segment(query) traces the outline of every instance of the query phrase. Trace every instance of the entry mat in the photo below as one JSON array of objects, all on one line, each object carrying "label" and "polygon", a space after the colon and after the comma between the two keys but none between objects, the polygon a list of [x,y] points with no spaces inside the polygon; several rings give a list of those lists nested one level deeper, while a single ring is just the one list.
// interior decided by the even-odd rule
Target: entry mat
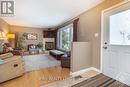
[{"label": "entry mat", "polygon": [[105,74],[100,74],[96,76],[84,81],[72,86],[73,87],[130,87],[130,86],[128,86],[124,84],[109,77],[104,75]]}]

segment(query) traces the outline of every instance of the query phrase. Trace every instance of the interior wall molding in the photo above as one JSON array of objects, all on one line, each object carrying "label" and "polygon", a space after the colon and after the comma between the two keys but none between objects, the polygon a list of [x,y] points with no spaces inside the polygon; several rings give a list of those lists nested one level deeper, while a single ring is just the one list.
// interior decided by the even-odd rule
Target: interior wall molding
[{"label": "interior wall molding", "polygon": [[58,29],[59,29],[68,25],[72,23],[80,21],[79,20],[79,18],[75,18],[73,19],[68,21],[62,24],[55,28]]},{"label": "interior wall molding", "polygon": [[84,73],[92,70],[95,71],[99,72],[100,74],[101,72],[102,71],[94,67],[89,67],[91,68],[88,68],[74,72],[71,72],[70,75],[72,76],[76,76]]}]

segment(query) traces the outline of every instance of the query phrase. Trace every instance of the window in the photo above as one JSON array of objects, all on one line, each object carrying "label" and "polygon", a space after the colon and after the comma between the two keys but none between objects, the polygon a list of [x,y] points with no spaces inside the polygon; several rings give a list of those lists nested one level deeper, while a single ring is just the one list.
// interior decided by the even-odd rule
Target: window
[{"label": "window", "polygon": [[71,49],[71,43],[73,40],[73,24],[71,24],[67,26],[60,29],[59,28],[58,35],[58,45],[57,45],[59,49],[66,50],[66,51],[70,51]]},{"label": "window", "polygon": [[113,45],[130,45],[130,10],[126,10],[126,11],[121,12],[114,15],[110,16],[110,44]]}]

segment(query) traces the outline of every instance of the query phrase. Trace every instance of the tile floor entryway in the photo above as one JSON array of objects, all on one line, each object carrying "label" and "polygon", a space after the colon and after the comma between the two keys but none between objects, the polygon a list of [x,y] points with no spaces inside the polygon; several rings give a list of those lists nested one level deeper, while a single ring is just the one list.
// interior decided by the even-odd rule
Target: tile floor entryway
[{"label": "tile floor entryway", "polygon": [[72,76],[64,80],[51,83],[50,84],[41,86],[42,87],[71,87],[71,86],[81,82],[95,76],[99,74],[100,74],[100,73],[93,70],[89,70],[91,71],[88,71],[82,74],[78,75],[79,76],[77,77],[82,77],[80,78],[76,78],[77,76],[73,76],[75,77]]}]

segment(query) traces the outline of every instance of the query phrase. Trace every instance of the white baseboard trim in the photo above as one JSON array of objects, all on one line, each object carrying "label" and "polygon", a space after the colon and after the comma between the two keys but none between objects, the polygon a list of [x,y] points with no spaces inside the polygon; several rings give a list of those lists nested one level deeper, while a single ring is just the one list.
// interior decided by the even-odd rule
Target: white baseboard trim
[{"label": "white baseboard trim", "polygon": [[96,71],[100,73],[102,72],[98,69],[93,67],[89,67],[91,68],[87,68],[76,72],[71,72],[70,75],[75,76],[79,75],[92,70]]},{"label": "white baseboard trim", "polygon": [[92,68],[90,69],[98,72],[101,73],[101,70],[98,69],[94,67],[90,67]]}]

